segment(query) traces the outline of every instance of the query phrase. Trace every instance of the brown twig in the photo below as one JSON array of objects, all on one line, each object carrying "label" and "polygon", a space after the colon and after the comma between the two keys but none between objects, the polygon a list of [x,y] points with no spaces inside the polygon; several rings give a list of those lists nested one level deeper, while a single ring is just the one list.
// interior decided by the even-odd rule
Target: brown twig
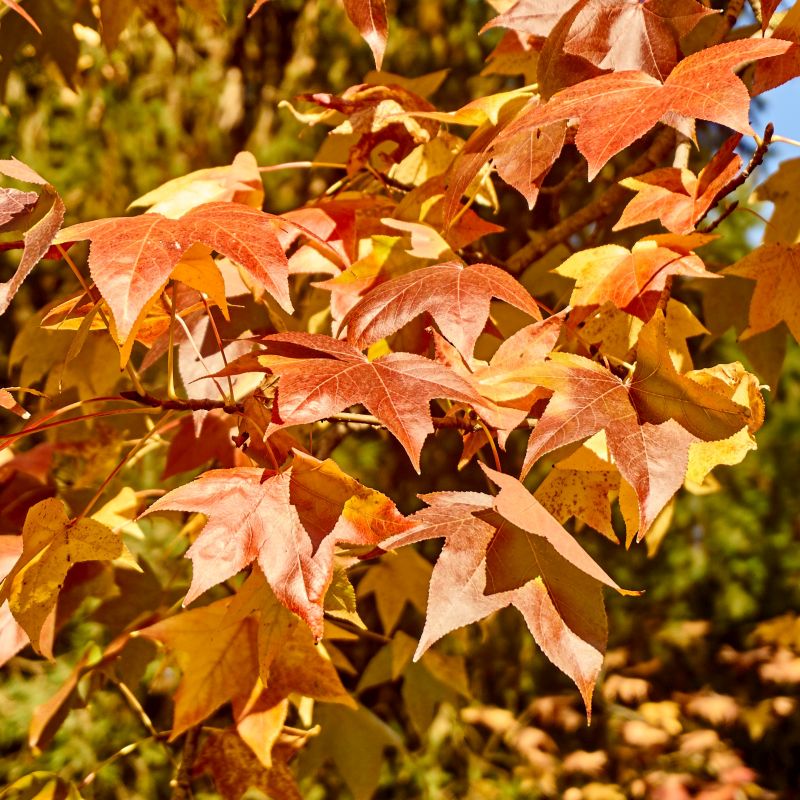
[{"label": "brown twig", "polygon": [[171,784],[172,788],[171,800],[188,800],[192,799],[191,776],[191,770],[196,758],[200,733],[200,727],[188,729],[184,739],[180,765]]},{"label": "brown twig", "polygon": [[[587,226],[609,214],[628,194],[628,190],[616,183],[607,190],[603,195],[566,218],[538,238],[523,247],[509,259],[507,266],[511,274],[518,274],[553,248]],[[674,132],[669,128],[665,128],[657,135],[647,151],[622,172],[620,179],[642,174],[661,162],[674,146]]]},{"label": "brown twig", "polygon": [[[720,201],[744,184],[752,173],[763,161],[769,149],[774,133],[774,125],[770,121],[765,128],[764,134],[748,164],[730,181],[718,191],[709,207],[697,223],[698,225]],[[711,225],[703,229],[703,232],[707,232],[717,227],[734,209],[737,204],[734,204],[724,212],[724,216],[719,218]]]},{"label": "brown twig", "polygon": [[140,393],[133,391],[125,391],[120,393],[120,398],[154,408],[183,411],[207,411],[220,409],[229,414],[244,414],[244,406],[239,403],[232,403],[225,400],[195,399],[180,399],[160,398],[146,392]]}]

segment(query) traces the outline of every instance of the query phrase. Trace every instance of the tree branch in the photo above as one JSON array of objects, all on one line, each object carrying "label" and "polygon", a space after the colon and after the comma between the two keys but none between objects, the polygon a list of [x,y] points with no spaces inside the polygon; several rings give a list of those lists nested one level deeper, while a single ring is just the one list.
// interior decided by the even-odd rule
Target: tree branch
[{"label": "tree branch", "polygon": [[[554,247],[593,222],[609,214],[628,195],[628,191],[617,182],[606,191],[603,195],[560,222],[541,236],[521,248],[508,262],[508,270],[513,274],[518,274],[545,254]],[[622,172],[619,179],[639,175],[658,165],[672,149],[675,137],[672,128],[666,128],[659,132],[646,152]]]}]

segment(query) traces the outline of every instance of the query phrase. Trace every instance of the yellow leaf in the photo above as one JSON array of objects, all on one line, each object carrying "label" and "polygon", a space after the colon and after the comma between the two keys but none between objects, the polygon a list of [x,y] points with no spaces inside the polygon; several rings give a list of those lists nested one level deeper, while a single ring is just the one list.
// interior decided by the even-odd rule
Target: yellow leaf
[{"label": "yellow leaf", "polygon": [[46,618],[55,606],[68,571],[73,564],[87,561],[112,560],[122,555],[123,547],[121,537],[102,524],[92,519],[81,519],[71,523],[65,504],[61,500],[50,498],[35,505],[28,512],[22,532],[23,548],[21,556],[3,583],[0,593],[0,603],[8,598],[11,611],[28,635],[35,649],[43,652],[42,631]]}]

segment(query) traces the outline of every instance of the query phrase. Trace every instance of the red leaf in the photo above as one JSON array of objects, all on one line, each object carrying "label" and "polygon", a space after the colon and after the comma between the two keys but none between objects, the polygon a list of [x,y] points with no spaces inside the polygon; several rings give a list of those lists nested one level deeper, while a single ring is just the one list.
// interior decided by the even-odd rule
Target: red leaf
[{"label": "red leaf", "polygon": [[495,27],[504,27],[530,35],[541,36],[547,36],[562,16],[575,4],[575,0],[519,0],[509,10],[492,19],[482,28],[481,33]]},{"label": "red leaf", "polygon": [[737,174],[742,162],[735,149],[741,139],[741,135],[735,135],[729,139],[696,177],[690,170],[671,167],[657,169],[639,176],[621,181],[622,185],[637,192],[637,196],[629,202],[613,230],[620,230],[658,218],[667,229],[678,234],[688,234],[694,230],[697,222],[702,219],[713,203],[716,196]]},{"label": "red leaf", "polygon": [[374,57],[377,69],[381,69],[383,58],[387,43],[388,29],[385,0],[344,0],[345,11],[371,49]]},{"label": "red leaf", "polygon": [[593,178],[608,160],[642,136],[660,121],[679,127],[682,119],[698,118],[724,125],[742,133],[753,134],[748,117],[750,98],[747,88],[733,71],[747,62],[785,53],[790,43],[773,40],[743,40],[721,44],[696,53],[681,61],[663,83],[641,71],[621,72],[598,76],[559,92],[528,116],[527,123],[532,128],[560,120],[578,118],[580,122],[575,144],[589,162],[589,178]]},{"label": "red leaf", "polygon": [[553,164],[560,154],[564,144],[566,132],[566,125],[563,121],[532,128],[526,122],[523,114],[501,132],[493,144],[491,150],[493,163],[502,179],[515,188],[524,196],[531,210],[535,205],[541,185]]},{"label": "red leaf", "polygon": [[259,340],[266,348],[236,360],[220,374],[237,374],[243,372],[263,370],[279,376],[277,398],[273,411],[274,424],[267,430],[268,435],[279,426],[309,423],[327,418],[355,404],[363,404],[402,444],[418,472],[420,452],[426,438],[433,430],[428,402],[435,398],[446,398],[468,402],[479,399],[470,385],[442,364],[423,357],[406,353],[394,353],[371,361],[350,345],[323,335],[298,332],[266,336]]},{"label": "red leaf", "polygon": [[16,189],[11,189],[0,186],[0,228],[4,228],[15,219],[30,212],[38,199],[38,195],[34,192],[26,192]]},{"label": "red leaf", "polygon": [[457,262],[449,262],[420,269],[383,283],[369,292],[346,316],[342,322],[342,327],[347,327],[347,338],[355,347],[362,349],[396,331],[420,314],[427,312],[431,315],[446,338],[451,341],[465,358],[471,357],[477,339],[484,327],[489,316],[491,298],[496,297],[524,311],[536,319],[541,319],[538,306],[521,284],[506,272],[494,266],[483,264],[464,266]]},{"label": "red leaf", "polygon": [[215,202],[199,206],[177,219],[168,219],[159,214],[148,213],[133,217],[108,218],[74,225],[59,232],[58,242],[91,239],[89,262],[91,275],[113,314],[119,342],[125,341],[148,301],[158,293],[185,252],[195,243],[201,243],[223,254],[242,267],[288,311],[292,310],[288,286],[288,261],[277,237],[273,216],[239,203]]},{"label": "red leaf", "polygon": [[375,545],[388,535],[407,529],[409,525],[387,497],[364,486],[343,473],[331,462],[296,453],[290,467],[263,480],[264,471],[258,468],[212,469],[194,481],[171,492],[154,503],[146,513],[165,511],[203,512],[208,518],[208,523],[187,553],[194,566],[193,580],[183,604],[189,604],[209,588],[233,576],[253,562],[257,562],[281,603],[304,619],[318,638],[322,635],[323,599],[332,577],[334,548],[339,541],[362,545]]},{"label": "red leaf", "polygon": [[567,33],[563,45],[564,52],[583,58],[601,69],[609,69],[614,71],[639,70],[660,80],[664,81],[681,58],[679,39],[690,32],[704,16],[715,13],[694,0],[645,0],[641,2],[626,0],[584,0]]}]

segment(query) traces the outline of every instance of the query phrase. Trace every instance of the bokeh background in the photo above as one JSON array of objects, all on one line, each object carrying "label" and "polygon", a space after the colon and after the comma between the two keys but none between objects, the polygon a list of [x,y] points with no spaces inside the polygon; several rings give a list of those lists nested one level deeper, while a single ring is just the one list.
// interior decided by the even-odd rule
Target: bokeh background
[{"label": "bokeh background", "polygon": [[[359,696],[384,722],[362,721],[352,754],[321,764],[313,749],[300,760],[304,791],[309,798],[368,797],[356,777],[369,758],[382,760],[376,798],[562,798],[596,800],[651,796],[667,800],[800,796],[800,491],[800,354],[790,342],[781,378],[769,388],[767,422],[758,437],[760,449],[735,468],[719,467],[710,491],[680,493],[669,532],[658,546],[616,547],[588,530],[577,534],[620,584],[646,590],[640,599],[608,596],[611,637],[606,673],[598,688],[591,726],[587,726],[576,690],[537,650],[518,614],[509,610],[451,637],[450,650],[466,660],[442,658],[393,681],[376,665]],[[307,127],[278,105],[308,91],[341,91],[373,70],[371,55],[335,0],[274,0],[248,21],[248,2],[223,0],[224,25],[215,25],[181,7],[179,40],[174,48],[152,24],[136,18],[110,50],[104,44],[89,0],[30,0],[24,5],[50,35],[40,38],[7,11],[0,19],[0,156],[23,159],[59,188],[67,207],[67,223],[122,214],[132,200],[165,181],[203,167],[228,163],[245,148],[264,166],[313,158],[325,131]],[[0,676],[0,785],[38,766],[84,776],[111,753],[142,735],[114,694],[99,692],[87,708],[74,710],[46,756],[25,750],[26,728],[33,708],[53,694],[68,673],[69,664],[49,665],[23,652]],[[450,70],[434,101],[442,109],[455,109],[476,96],[520,85],[522,78],[480,73],[500,32],[476,33],[493,12],[484,0],[399,0],[389,4],[393,12],[385,69],[409,77]],[[439,488],[469,488],[457,474],[458,445],[426,453],[424,484],[375,437],[343,443],[334,454],[344,467],[412,510],[415,494],[441,474]],[[161,748],[152,744],[100,771],[85,796],[124,798],[163,796],[170,768]],[[33,313],[71,285],[59,263],[40,265],[0,322],[0,372],[7,383],[11,345]],[[266,209],[280,213],[321,192],[334,177],[325,171],[296,169],[265,173]],[[779,134],[800,140],[800,91],[792,84],[753,107],[757,127],[772,119]],[[761,239],[763,224],[753,215],[736,212],[726,224],[712,258],[722,267]],[[744,358],[732,330],[691,340],[697,366]],[[496,246],[507,254],[526,241],[527,210],[519,198],[508,196],[497,221],[509,229]],[[422,610],[409,603],[398,622],[397,649],[420,631]],[[742,198],[785,158],[800,157],[789,145],[779,145],[742,193]],[[425,582],[436,547],[399,568],[407,581]],[[70,629],[77,651],[96,630],[88,623]],[[378,650],[366,646],[350,657],[362,672]],[[359,603],[366,620],[376,619],[375,598],[365,591]],[[2,280],[13,270],[14,255],[0,254]],[[351,723],[331,713],[331,735]],[[684,301],[699,308],[701,300],[688,289]],[[157,696],[148,712],[158,719]]]}]

